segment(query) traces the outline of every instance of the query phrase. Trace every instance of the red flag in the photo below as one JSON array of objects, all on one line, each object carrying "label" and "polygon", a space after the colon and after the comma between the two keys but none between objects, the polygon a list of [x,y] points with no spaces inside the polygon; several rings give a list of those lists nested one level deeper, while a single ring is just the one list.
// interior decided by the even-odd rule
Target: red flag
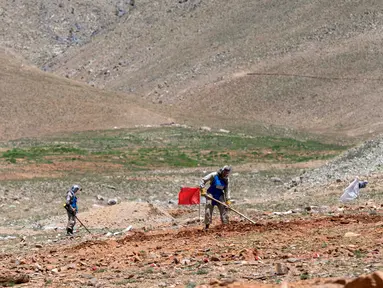
[{"label": "red flag", "polygon": [[192,205],[199,204],[200,202],[200,188],[198,187],[182,187],[179,193],[179,198],[178,205]]}]

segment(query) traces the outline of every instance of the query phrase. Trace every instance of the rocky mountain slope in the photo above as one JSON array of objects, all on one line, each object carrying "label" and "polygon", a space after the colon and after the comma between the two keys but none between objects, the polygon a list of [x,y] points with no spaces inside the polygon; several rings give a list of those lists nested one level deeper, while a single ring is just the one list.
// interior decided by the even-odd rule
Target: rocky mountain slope
[{"label": "rocky mountain slope", "polygon": [[6,25],[2,26],[1,43],[24,56],[41,69],[84,82],[102,89],[136,94],[139,98],[158,104],[157,110],[181,120],[235,128],[252,127],[259,125],[282,127],[339,138],[370,137],[382,131],[380,95],[383,81],[380,77],[383,58],[380,52],[382,42],[383,4],[375,1],[288,1],[238,1],[232,2],[192,0],[184,1],[169,0],[159,1],[91,1],[54,3],[44,0],[2,2],[0,14]]},{"label": "rocky mountain slope", "polygon": [[303,175],[305,182],[311,182],[311,184],[325,184],[333,181],[346,179],[351,180],[358,176],[363,177],[368,177],[377,174],[381,174],[383,161],[382,155],[383,143],[382,137],[380,137],[367,141],[362,144],[347,151],[337,158],[318,168],[308,172]]},{"label": "rocky mountain slope", "polygon": [[46,62],[65,52],[72,46],[81,46],[89,42],[99,33],[107,31],[117,23],[119,18],[122,14],[126,13],[133,7],[129,1],[107,1],[99,0],[91,1],[87,0],[83,1],[43,1],[39,0],[23,1],[10,1],[2,0],[0,3],[0,17],[2,24],[0,28],[0,40],[1,45],[21,54],[32,63],[43,69]]}]

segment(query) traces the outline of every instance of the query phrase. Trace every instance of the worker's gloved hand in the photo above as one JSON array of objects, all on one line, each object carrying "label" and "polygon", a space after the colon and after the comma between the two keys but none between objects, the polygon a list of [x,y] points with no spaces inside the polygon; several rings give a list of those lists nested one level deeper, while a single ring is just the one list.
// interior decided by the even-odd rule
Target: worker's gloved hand
[{"label": "worker's gloved hand", "polygon": [[201,197],[202,196],[206,196],[207,193],[207,189],[205,188],[200,188]]},{"label": "worker's gloved hand", "polygon": [[227,200],[226,203],[227,206],[230,206],[231,205],[231,201],[229,200]]}]

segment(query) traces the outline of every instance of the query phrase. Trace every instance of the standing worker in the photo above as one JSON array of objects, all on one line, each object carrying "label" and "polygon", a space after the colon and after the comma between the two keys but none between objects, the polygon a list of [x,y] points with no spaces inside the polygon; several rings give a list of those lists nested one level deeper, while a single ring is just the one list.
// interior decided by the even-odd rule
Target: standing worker
[{"label": "standing worker", "polygon": [[67,193],[66,198],[66,202],[65,207],[67,211],[68,219],[67,229],[67,233],[68,237],[73,235],[73,230],[76,223],[76,214],[78,213],[77,198],[76,194],[77,192],[82,190],[79,185],[73,185],[69,191]]},{"label": "standing worker", "polygon": [[[208,194],[212,197],[217,200],[226,203],[229,207],[231,204],[230,198],[229,181],[229,177],[231,170],[231,166],[224,166],[216,172],[211,173],[202,178],[200,185],[201,196]],[[206,198],[205,216],[204,218],[205,230],[207,230],[212,222],[212,218],[214,206],[218,206],[220,214],[221,221],[223,224],[227,224],[229,220],[227,215],[228,209],[223,205],[213,200]],[[205,187],[205,185],[209,182],[210,186],[207,190]]]}]

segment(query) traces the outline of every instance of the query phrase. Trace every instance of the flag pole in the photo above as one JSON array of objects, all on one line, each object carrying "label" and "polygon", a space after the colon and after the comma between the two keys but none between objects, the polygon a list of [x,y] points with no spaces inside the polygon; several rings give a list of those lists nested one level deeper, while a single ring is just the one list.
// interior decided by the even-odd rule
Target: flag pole
[{"label": "flag pole", "polygon": [[199,196],[199,222],[201,222],[201,196]]}]

